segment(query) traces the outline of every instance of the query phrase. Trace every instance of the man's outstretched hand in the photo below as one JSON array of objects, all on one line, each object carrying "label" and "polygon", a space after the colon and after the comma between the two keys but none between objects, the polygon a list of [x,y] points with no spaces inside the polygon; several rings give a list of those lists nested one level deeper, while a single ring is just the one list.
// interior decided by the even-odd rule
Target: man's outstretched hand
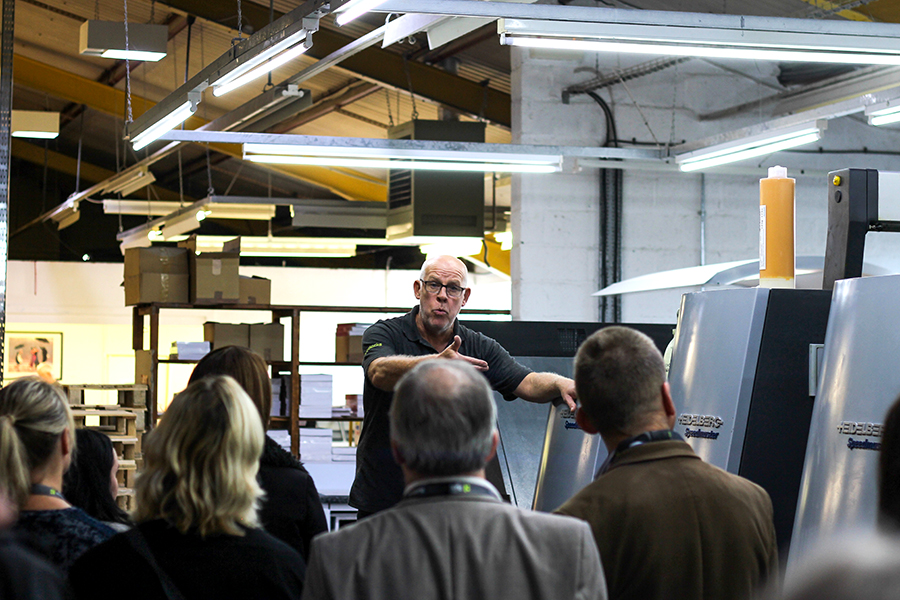
[{"label": "man's outstretched hand", "polygon": [[458,352],[462,341],[459,335],[454,337],[453,342],[442,352],[437,356],[440,358],[456,360],[463,360],[474,366],[477,369],[481,371],[485,371],[489,368],[487,362],[482,360],[466,356]]}]

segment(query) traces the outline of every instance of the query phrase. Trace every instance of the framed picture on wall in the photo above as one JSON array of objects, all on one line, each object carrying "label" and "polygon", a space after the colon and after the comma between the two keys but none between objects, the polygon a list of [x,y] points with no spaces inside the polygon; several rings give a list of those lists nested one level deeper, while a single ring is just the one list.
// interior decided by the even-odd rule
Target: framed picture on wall
[{"label": "framed picture on wall", "polygon": [[60,380],[62,376],[62,333],[30,332],[15,332],[7,331],[5,339],[4,363],[4,379],[10,379],[27,375],[37,374],[49,380]]}]

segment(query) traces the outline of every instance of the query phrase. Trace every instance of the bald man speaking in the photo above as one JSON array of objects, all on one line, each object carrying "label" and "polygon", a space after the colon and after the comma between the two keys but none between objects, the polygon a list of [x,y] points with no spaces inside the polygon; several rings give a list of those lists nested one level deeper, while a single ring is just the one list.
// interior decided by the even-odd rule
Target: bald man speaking
[{"label": "bald man speaking", "polygon": [[395,385],[404,374],[423,361],[436,360],[457,360],[467,362],[483,373],[492,387],[510,401],[518,397],[530,402],[545,403],[560,397],[575,411],[575,386],[572,380],[553,373],[536,373],[515,361],[495,340],[467,328],[458,322],[457,316],[472,292],[467,286],[467,268],[463,262],[453,256],[440,256],[426,260],[412,289],[419,304],[404,316],[380,321],[368,328],[363,337],[364,401],[365,417],[357,451],[356,477],[350,492],[350,505],[358,509],[360,518],[391,507],[402,499],[404,487],[403,473],[391,454],[388,416]]}]

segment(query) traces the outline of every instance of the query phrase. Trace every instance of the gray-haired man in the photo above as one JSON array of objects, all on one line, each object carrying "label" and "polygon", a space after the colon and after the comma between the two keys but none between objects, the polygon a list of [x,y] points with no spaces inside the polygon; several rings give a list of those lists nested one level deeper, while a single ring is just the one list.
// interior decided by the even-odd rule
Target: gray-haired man
[{"label": "gray-haired man", "polygon": [[606,599],[606,590],[599,556],[586,523],[574,519],[532,512],[503,503],[495,489],[483,478],[486,463],[495,453],[499,437],[495,427],[495,409],[487,381],[474,367],[462,361],[427,361],[416,366],[398,382],[390,412],[391,447],[407,481],[402,502],[343,530],[317,537],[313,543],[303,598],[308,599],[366,598],[370,599],[425,598]]}]

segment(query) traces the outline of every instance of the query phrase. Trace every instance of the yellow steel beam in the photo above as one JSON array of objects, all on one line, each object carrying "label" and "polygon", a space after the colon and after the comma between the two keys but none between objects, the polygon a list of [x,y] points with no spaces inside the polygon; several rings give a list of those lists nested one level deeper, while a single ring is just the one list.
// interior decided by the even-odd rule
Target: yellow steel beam
[{"label": "yellow steel beam", "polygon": [[[840,10],[834,13],[841,17],[849,20],[871,22],[873,19],[864,14],[854,10]],[[805,2],[815,7],[816,8],[828,11],[834,11],[840,8],[841,4],[839,3],[827,0],[802,0]]]},{"label": "yellow steel beam", "polygon": [[[85,105],[110,115],[124,118],[126,97],[123,91],[17,54],[14,58],[14,83],[37,90],[67,101]],[[351,170],[301,166],[278,166],[271,169],[327,189],[345,198],[353,200],[386,201],[387,190],[385,182]],[[154,105],[152,101],[132,94],[132,114],[135,119]],[[234,145],[220,145],[210,144],[211,149],[242,159],[241,147]],[[186,129],[194,129],[205,124],[205,120],[193,115],[186,123]]]},{"label": "yellow steel beam", "polygon": [[[43,165],[45,161],[45,149],[35,144],[13,138],[12,143],[12,156],[34,164]],[[51,169],[75,177],[77,172],[77,163],[76,159],[49,149],[46,152],[46,164]],[[115,175],[113,171],[82,161],[80,174],[81,178],[90,183],[97,183],[105,180]],[[179,194],[158,186],[152,186],[160,200],[179,201]],[[193,198],[186,197],[185,201],[194,202]]]},{"label": "yellow steel beam", "polygon": [[[487,266],[510,276],[511,272],[510,259],[512,253],[508,250],[502,250],[500,244],[490,238],[484,238],[484,247],[481,253],[468,257],[473,261]],[[485,247],[487,251],[485,256]]]}]

